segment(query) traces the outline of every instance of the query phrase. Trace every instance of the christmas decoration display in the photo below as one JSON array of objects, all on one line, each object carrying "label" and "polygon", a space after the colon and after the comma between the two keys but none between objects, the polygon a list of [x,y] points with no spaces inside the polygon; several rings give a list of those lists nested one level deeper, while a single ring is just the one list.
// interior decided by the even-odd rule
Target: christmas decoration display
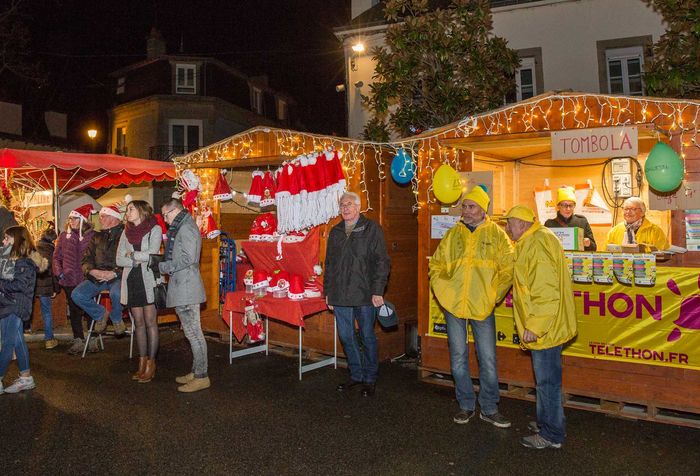
[{"label": "christmas decoration display", "polygon": [[217,180],[212,198],[219,201],[224,201],[231,200],[233,197],[232,191],[225,177],[225,171],[222,171],[217,178]]},{"label": "christmas decoration display", "polygon": [[274,241],[278,236],[276,231],[277,227],[277,221],[275,216],[271,213],[265,213],[258,216],[251,225],[251,230],[249,236],[249,240],[254,241]]},{"label": "christmas decoration display", "polygon": [[679,187],[684,177],[684,170],[683,163],[677,153],[669,146],[662,142],[658,142],[651,150],[645,163],[645,172],[649,185],[655,190],[659,192],[671,192]]}]

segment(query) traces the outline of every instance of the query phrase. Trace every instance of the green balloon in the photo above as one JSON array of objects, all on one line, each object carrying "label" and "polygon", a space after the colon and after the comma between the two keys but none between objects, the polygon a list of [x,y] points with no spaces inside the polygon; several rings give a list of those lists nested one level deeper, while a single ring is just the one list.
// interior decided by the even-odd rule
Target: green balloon
[{"label": "green balloon", "polygon": [[684,177],[684,169],[682,160],[676,152],[669,146],[662,142],[658,142],[651,150],[645,163],[645,173],[650,187],[659,192],[671,192],[679,187]]}]

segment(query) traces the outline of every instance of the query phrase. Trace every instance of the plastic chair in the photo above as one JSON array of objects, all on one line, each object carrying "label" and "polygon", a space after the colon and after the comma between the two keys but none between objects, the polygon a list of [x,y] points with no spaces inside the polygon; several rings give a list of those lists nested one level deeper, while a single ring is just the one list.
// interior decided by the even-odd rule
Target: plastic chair
[{"label": "plastic chair", "polygon": [[[129,311],[129,319],[131,323],[131,328],[125,332],[130,336],[130,345],[129,358],[133,358],[133,351],[134,337],[135,325],[134,320]],[[90,341],[93,337],[94,331],[95,320],[91,319],[91,321],[86,338],[82,356],[84,358],[88,349]],[[109,291],[105,290],[100,292],[95,298],[95,300],[98,304],[101,303],[103,297],[109,298]],[[96,334],[99,341],[99,345],[102,351],[104,351],[104,343],[102,334]]]}]

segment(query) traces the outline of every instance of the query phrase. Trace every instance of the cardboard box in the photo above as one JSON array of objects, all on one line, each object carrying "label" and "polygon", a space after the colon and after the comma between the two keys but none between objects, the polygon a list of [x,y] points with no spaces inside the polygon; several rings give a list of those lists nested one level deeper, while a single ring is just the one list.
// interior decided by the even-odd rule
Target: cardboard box
[{"label": "cardboard box", "polygon": [[570,227],[566,228],[549,228],[557,237],[561,242],[564,250],[569,251],[584,251],[583,238],[583,229],[576,227]]}]

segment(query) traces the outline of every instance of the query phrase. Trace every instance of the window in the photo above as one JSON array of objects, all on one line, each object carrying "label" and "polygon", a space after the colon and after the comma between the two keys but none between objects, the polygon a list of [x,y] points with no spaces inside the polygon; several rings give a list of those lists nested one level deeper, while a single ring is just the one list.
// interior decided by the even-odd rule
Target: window
[{"label": "window", "polygon": [[286,101],[279,99],[277,101],[277,119],[281,121],[285,121],[287,118],[287,105]]},{"label": "window", "polygon": [[251,87],[251,110],[258,114],[263,115],[263,94],[261,89],[255,87]]},{"label": "window", "polygon": [[201,147],[202,141],[202,120],[170,120],[169,144],[174,154],[184,154],[196,150]]},{"label": "window", "polygon": [[125,77],[119,77],[117,81],[117,86],[116,93],[117,95],[124,94],[125,90]]},{"label": "window", "polygon": [[120,155],[124,155],[124,156],[128,155],[127,151],[126,142],[126,127],[117,127],[115,135],[115,154]]},{"label": "window", "polygon": [[611,49],[606,50],[607,75],[608,83],[608,90],[610,94],[619,94],[635,96],[642,96],[644,92],[642,77],[643,67],[643,50],[641,46],[634,47]]},{"label": "window", "polygon": [[520,101],[534,97],[537,92],[535,74],[535,59],[531,57],[521,59],[521,67],[516,72],[516,97],[517,101]]},{"label": "window", "polygon": [[176,64],[176,94],[196,94],[196,65],[192,64]]}]

